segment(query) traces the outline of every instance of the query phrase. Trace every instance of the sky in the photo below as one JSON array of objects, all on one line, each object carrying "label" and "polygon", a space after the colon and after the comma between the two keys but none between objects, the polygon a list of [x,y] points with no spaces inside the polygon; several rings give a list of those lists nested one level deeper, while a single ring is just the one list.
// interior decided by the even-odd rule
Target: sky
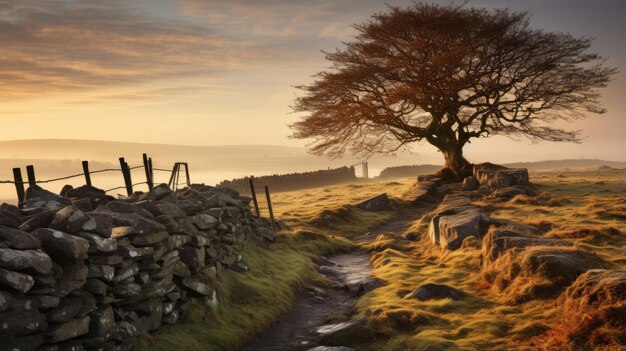
[{"label": "sky", "polygon": [[[290,139],[287,125],[297,119],[289,107],[300,93],[294,86],[312,82],[311,76],[329,66],[321,50],[333,50],[356,34],[350,25],[365,21],[374,13],[387,10],[387,4],[405,6],[413,2],[404,0],[96,0],[85,1],[65,0],[0,0],[0,140],[55,138],[60,139],[89,139],[194,145],[267,145],[306,146],[306,141]],[[567,127],[584,130],[583,144],[543,143],[533,144],[501,138],[482,139],[469,145],[466,152],[470,158],[493,158],[499,161],[523,161],[581,157],[626,160],[625,74],[622,68],[602,97],[608,113],[573,123]],[[626,25],[622,18],[626,10],[626,0],[469,0],[468,5],[530,12],[532,27],[596,38],[592,50],[606,56],[611,66],[626,67]],[[418,153],[435,151],[426,145],[417,145],[412,149]]]}]

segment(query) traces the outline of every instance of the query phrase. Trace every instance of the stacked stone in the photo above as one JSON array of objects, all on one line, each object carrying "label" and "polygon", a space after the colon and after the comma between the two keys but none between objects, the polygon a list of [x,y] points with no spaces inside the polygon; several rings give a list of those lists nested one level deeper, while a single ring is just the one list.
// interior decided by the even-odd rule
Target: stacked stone
[{"label": "stacked stone", "polygon": [[0,337],[3,341],[0,350],[53,350],[130,349],[139,330],[154,331],[164,324],[175,324],[188,308],[193,298],[212,304],[218,303],[213,281],[226,269],[248,270],[241,260],[242,241],[247,237],[273,239],[268,230],[251,218],[247,199],[228,189],[198,186],[175,193],[164,185],[158,185],[152,192],[135,194],[119,201],[90,186],[75,189],[65,187],[61,197],[35,186],[28,188],[25,205],[20,209],[6,204],[0,205]]}]

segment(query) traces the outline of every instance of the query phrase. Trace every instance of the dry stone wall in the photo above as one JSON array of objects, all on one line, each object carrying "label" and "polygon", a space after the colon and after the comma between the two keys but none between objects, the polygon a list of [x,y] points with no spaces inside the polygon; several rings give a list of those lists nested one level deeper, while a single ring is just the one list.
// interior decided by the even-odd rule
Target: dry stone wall
[{"label": "dry stone wall", "polygon": [[[350,181],[357,179],[354,167],[341,167],[339,168],[298,173],[280,174],[254,177],[256,186],[263,186],[267,185],[273,191],[289,191],[308,188],[330,185]],[[220,186],[234,189],[244,194],[250,194],[249,181],[249,177],[227,180],[220,183]]]},{"label": "dry stone wall", "polygon": [[154,331],[164,324],[176,324],[194,299],[202,303],[217,304],[219,299],[213,285],[225,269],[247,270],[240,253],[244,239],[273,241],[276,234],[252,217],[248,206],[249,200],[231,189],[198,185],[175,193],[163,184],[148,193],[137,193],[125,199],[116,199],[91,186],[77,188],[65,187],[62,197],[35,186],[28,188],[23,208],[0,204],[0,340],[0,350],[130,350],[140,331]]}]

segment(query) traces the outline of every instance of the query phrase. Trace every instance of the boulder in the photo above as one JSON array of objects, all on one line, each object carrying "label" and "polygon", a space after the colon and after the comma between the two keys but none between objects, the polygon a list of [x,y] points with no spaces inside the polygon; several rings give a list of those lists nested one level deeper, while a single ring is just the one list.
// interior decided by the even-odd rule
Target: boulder
[{"label": "boulder", "polygon": [[34,306],[41,311],[49,310],[58,306],[60,302],[60,298],[58,296],[48,295],[35,295],[30,298]]},{"label": "boulder", "polygon": [[384,285],[386,283],[381,279],[369,276],[363,279],[354,279],[346,281],[345,285],[348,291],[355,296],[361,295],[374,289]]},{"label": "boulder", "polygon": [[111,340],[115,341],[122,342],[126,341],[131,338],[140,334],[136,327],[132,324],[128,322],[124,321],[120,321],[116,322],[115,326],[109,330],[105,337],[106,340]]},{"label": "boulder", "polygon": [[590,269],[597,268],[604,268],[610,265],[597,255],[578,249],[554,247],[533,247],[533,248],[525,250],[525,254],[520,262],[520,267],[523,272],[532,272],[566,285],[575,280],[581,274]]},{"label": "boulder", "polygon": [[316,333],[320,335],[320,343],[324,345],[333,346],[340,346],[366,342],[374,338],[375,334],[370,331],[368,327],[366,317],[362,317],[357,319],[342,323],[325,325],[316,329]]},{"label": "boulder", "polygon": [[152,219],[146,218],[135,213],[112,213],[113,222],[115,226],[120,226],[131,227],[125,234],[142,234],[156,232],[165,230],[166,227]]},{"label": "boulder", "polygon": [[44,335],[44,340],[48,343],[57,343],[77,337],[83,335],[87,334],[89,331],[90,318],[91,317],[87,316],[82,318],[69,321],[65,323],[52,325],[47,329]]},{"label": "boulder", "polygon": [[172,190],[165,184],[158,184],[160,185],[156,185],[150,193],[150,194],[154,196],[156,200],[160,200],[166,197],[171,194],[173,194]]},{"label": "boulder", "polygon": [[81,199],[86,198],[101,197],[106,195],[105,191],[90,185],[84,185],[82,186],[68,189],[63,195],[64,196],[71,199]]},{"label": "boulder", "polygon": [[115,327],[115,320],[113,310],[110,306],[102,306],[96,311],[91,314],[90,317],[89,335],[94,336],[105,336],[111,329]]},{"label": "boulder", "polygon": [[478,210],[469,210],[460,213],[449,215],[436,215],[432,220],[429,229],[429,235],[432,241],[445,249],[451,250],[455,250],[459,248],[465,239],[471,236],[481,239],[487,230],[489,223],[489,218],[482,212]]},{"label": "boulder", "polygon": [[105,238],[110,238],[112,235],[112,228],[114,227],[112,215],[108,213],[100,212],[91,212],[86,215],[89,217],[89,221],[84,224],[82,228],[83,231],[92,232],[97,234]]},{"label": "boulder", "polygon": [[572,245],[568,241],[537,236],[524,235],[520,233],[504,229],[492,228],[483,239],[482,250],[483,263],[493,262],[506,251],[513,249],[521,249],[534,246],[567,246]]},{"label": "boulder", "polygon": [[136,246],[151,246],[162,241],[167,240],[169,235],[167,231],[161,231],[157,232],[148,233],[140,234],[134,234],[129,236],[131,243]]},{"label": "boulder", "polygon": [[206,284],[196,279],[192,278],[184,278],[182,281],[182,285],[188,289],[192,292],[198,295],[204,296],[208,296],[212,293],[212,289]]},{"label": "boulder", "polygon": [[213,228],[218,225],[219,221],[218,219],[210,215],[206,214],[199,213],[191,217],[191,219],[193,223],[198,229],[203,230],[208,230]]},{"label": "boulder", "polygon": [[277,237],[277,234],[272,230],[268,228],[264,227],[258,227],[257,226],[256,231],[260,238],[261,238],[266,241],[271,242],[275,242]]},{"label": "boulder", "polygon": [[37,249],[41,248],[41,243],[39,239],[32,235],[26,232],[16,229],[1,225],[0,226],[0,243],[10,248],[21,250],[33,249]]},{"label": "boulder", "polygon": [[99,252],[103,253],[112,252],[117,249],[117,241],[113,238],[104,238],[97,234],[89,232],[78,232],[76,235],[88,241],[89,245],[88,252],[93,253]]},{"label": "boulder", "polygon": [[64,296],[71,292],[80,288],[86,283],[88,272],[88,267],[82,262],[68,263],[64,264],[58,269],[55,268],[55,270],[60,271],[60,275],[54,277],[57,279],[60,295]]},{"label": "boulder", "polygon": [[87,280],[83,288],[91,293],[95,295],[101,296],[105,296],[106,295],[109,288],[107,284],[98,279],[87,279]]},{"label": "boulder", "polygon": [[407,295],[406,294],[405,299],[417,299],[421,301],[429,300],[434,299],[442,299],[449,298],[453,300],[457,300],[461,299],[467,295],[462,291],[444,284],[439,284],[429,283],[420,286]]},{"label": "boulder", "polygon": [[22,250],[4,249],[0,248],[0,267],[8,270],[23,271],[32,274],[49,274],[51,271],[53,266],[50,257],[40,250]]},{"label": "boulder", "polygon": [[74,262],[81,261],[86,257],[89,246],[88,240],[78,237],[56,230],[48,228],[41,228],[34,231],[32,235],[39,239],[42,244],[42,249],[56,262]]},{"label": "boulder", "polygon": [[372,198],[366,200],[356,205],[356,207],[362,210],[367,211],[382,211],[387,210],[391,208],[391,203],[389,198],[387,194],[383,193]]},{"label": "boulder", "polygon": [[493,188],[502,188],[514,185],[523,185],[521,186],[529,185],[528,169],[524,168],[511,169],[506,167],[489,163],[475,164],[473,170],[473,175],[480,185],[487,185]]},{"label": "boulder", "polygon": [[62,323],[67,322],[75,318],[79,313],[83,306],[83,303],[81,299],[73,297],[67,297],[62,299],[61,298],[59,305],[55,308],[47,312],[46,316],[48,323]]},{"label": "boulder", "polygon": [[23,218],[23,223],[19,227],[20,230],[27,232],[31,232],[36,229],[49,226],[51,222],[54,217],[56,212],[51,210],[45,210]]},{"label": "boulder", "polygon": [[21,222],[19,210],[18,212],[11,211],[4,208],[0,208],[0,225],[4,225],[8,227],[15,228],[19,227]]},{"label": "boulder", "polygon": [[7,287],[14,289],[23,293],[28,292],[33,286],[35,282],[32,276],[23,273],[15,272],[7,270],[0,268],[0,286]]},{"label": "boulder", "polygon": [[112,281],[115,275],[115,271],[114,267],[107,265],[100,265],[90,264],[88,267],[88,271],[87,278],[95,278],[103,280],[108,282]]},{"label": "boulder", "polygon": [[25,208],[34,207],[44,207],[53,210],[57,210],[67,206],[73,205],[71,200],[55,194],[49,191],[45,190],[37,185],[27,187],[25,194]]},{"label": "boulder", "polygon": [[0,313],[0,333],[3,342],[6,335],[12,336],[33,334],[45,330],[47,326],[45,315],[39,312],[37,309],[32,308],[28,310],[13,310]]},{"label": "boulder", "polygon": [[172,203],[164,202],[158,202],[156,205],[162,215],[167,215],[172,216],[172,217],[177,219],[184,218],[187,216],[186,212],[184,211],[179,207]]},{"label": "boulder", "polygon": [[[154,215],[149,211],[144,208],[140,205],[134,203],[130,203],[121,201],[112,201],[108,203],[107,202],[106,206],[111,212],[118,213],[136,214],[140,216],[145,218],[154,219]],[[104,211],[100,207],[99,212]]]}]

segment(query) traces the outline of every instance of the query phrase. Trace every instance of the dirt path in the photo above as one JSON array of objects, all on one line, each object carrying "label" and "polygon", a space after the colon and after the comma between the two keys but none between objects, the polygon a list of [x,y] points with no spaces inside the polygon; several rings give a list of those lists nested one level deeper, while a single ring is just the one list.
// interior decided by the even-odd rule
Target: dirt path
[{"label": "dirt path", "polygon": [[[327,289],[306,289],[297,299],[292,310],[281,316],[277,322],[254,342],[246,346],[243,351],[294,351],[307,350],[316,346],[320,336],[316,332],[317,328],[332,322],[333,317],[347,319],[356,312],[355,305],[359,298],[359,293],[347,290],[346,285],[352,286],[356,283],[369,281],[371,273],[370,254],[361,250],[356,250],[352,252],[337,254],[322,260],[318,268],[321,274],[325,275],[334,282],[333,288]],[[421,216],[420,212],[410,208],[402,208],[394,220],[354,240],[360,243],[371,241],[379,234],[386,232],[401,233],[410,226],[413,221]]]}]

